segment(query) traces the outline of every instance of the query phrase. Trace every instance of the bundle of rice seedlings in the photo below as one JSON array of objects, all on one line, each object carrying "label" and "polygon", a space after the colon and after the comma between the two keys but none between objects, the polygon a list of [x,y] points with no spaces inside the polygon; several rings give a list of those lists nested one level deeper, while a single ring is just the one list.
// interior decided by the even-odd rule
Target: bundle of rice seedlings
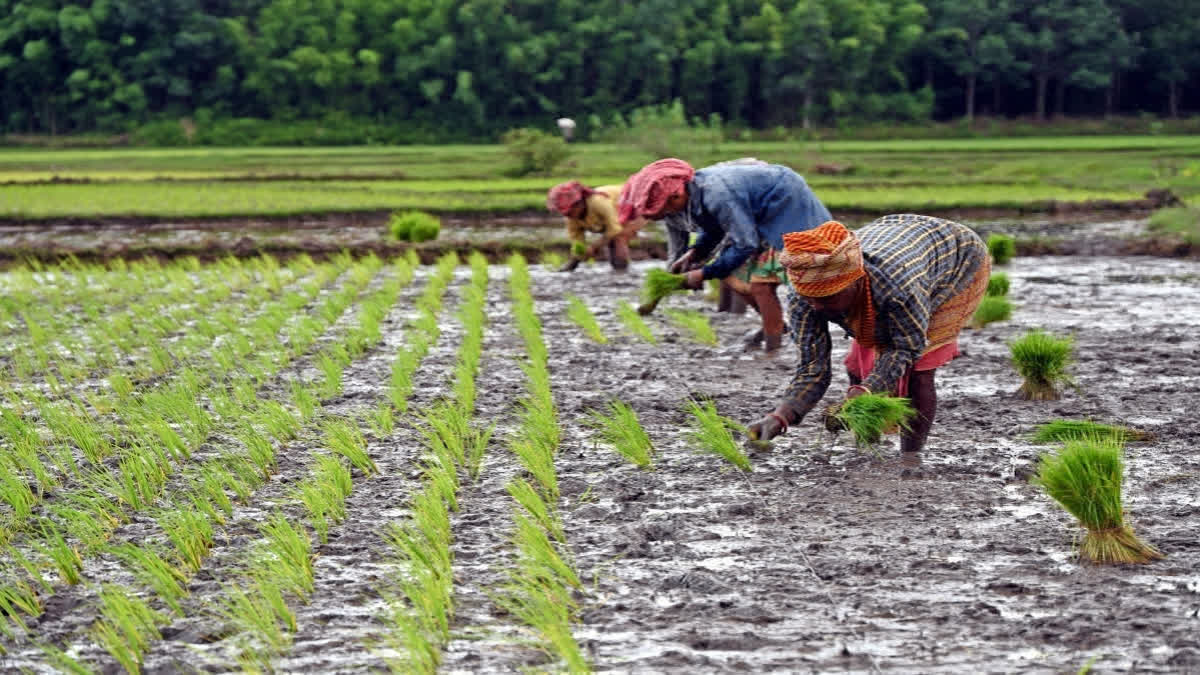
[{"label": "bundle of rice seedlings", "polygon": [[917,413],[912,407],[909,399],[880,394],[863,394],[845,402],[833,414],[853,435],[858,447],[871,447],[878,443],[884,432],[894,427],[909,428],[909,420]]},{"label": "bundle of rice seedlings", "polygon": [[691,437],[703,450],[721,456],[738,468],[744,471],[753,470],[750,461],[738,448],[731,433],[731,427],[745,433],[738,424],[719,414],[713,401],[706,401],[702,404],[694,400],[688,400],[688,411],[694,416]]},{"label": "bundle of rice seedlings", "polygon": [[678,274],[673,274],[661,269],[655,268],[648,272],[644,283],[643,298],[646,305],[655,304],[663,298],[672,293],[685,290],[684,285],[684,275]]},{"label": "bundle of rice seedlings", "polygon": [[713,346],[718,344],[718,338],[707,317],[696,310],[667,310],[668,319],[679,328],[687,333],[691,339],[701,344]]},{"label": "bundle of rice seedlings", "polygon": [[1015,240],[1012,236],[995,233],[988,236],[987,244],[989,252],[995,264],[1000,265],[1004,265],[1011,261],[1015,254]]},{"label": "bundle of rice seedlings", "polygon": [[593,410],[586,424],[598,431],[600,439],[641,468],[650,468],[651,462],[652,442],[637,418],[636,412],[627,404],[618,400],[610,401],[607,413]]},{"label": "bundle of rice seedlings", "polygon": [[1018,397],[1025,400],[1058,400],[1062,396],[1057,384],[1071,382],[1065,370],[1072,360],[1073,342],[1072,338],[1058,338],[1036,329],[1009,344],[1013,365],[1024,380],[1017,393]]},{"label": "bundle of rice seedlings", "polygon": [[1053,442],[1090,439],[1111,440],[1121,443],[1132,441],[1148,440],[1153,435],[1147,432],[1123,426],[1106,424],[1081,420],[1055,420],[1041,425],[1036,429],[1032,440],[1036,443],[1049,443]]},{"label": "bundle of rice seedlings", "polygon": [[585,243],[578,241],[572,243],[571,248],[571,254],[573,257],[581,259],[586,257],[587,247]]},{"label": "bundle of rice seedlings", "polygon": [[995,297],[1002,297],[1008,294],[1010,287],[1010,283],[1006,274],[1000,272],[992,274],[989,278],[988,284],[986,292],[986,296]]},{"label": "bundle of rice seedlings", "polygon": [[1012,312],[1012,305],[1005,297],[995,296],[987,296],[982,299],[972,319],[972,327],[981,328],[989,323],[1010,319]]},{"label": "bundle of rice seedlings", "polygon": [[1069,440],[1057,456],[1043,455],[1033,482],[1043,487],[1047,494],[1078,520],[1087,531],[1080,547],[1080,556],[1096,563],[1143,563],[1166,557],[1152,546],[1141,541],[1124,521],[1121,497],[1123,470],[1121,444],[1113,439]]}]

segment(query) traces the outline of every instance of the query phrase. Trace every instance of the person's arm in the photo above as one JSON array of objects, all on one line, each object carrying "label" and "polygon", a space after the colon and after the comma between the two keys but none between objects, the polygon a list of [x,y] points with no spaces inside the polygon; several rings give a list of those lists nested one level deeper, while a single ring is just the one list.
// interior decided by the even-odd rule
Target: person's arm
[{"label": "person's arm", "polygon": [[704,279],[714,278],[719,279],[727,277],[758,252],[761,243],[754,218],[742,200],[726,190],[705,192],[704,207],[711,221],[719,224],[721,231],[730,237],[730,244],[710,263],[704,267]]},{"label": "person's arm", "polygon": [[792,338],[798,349],[798,364],[777,411],[786,411],[787,424],[797,424],[823,397],[831,381],[831,340],[827,320],[821,317],[789,287],[787,294],[787,306]]},{"label": "person's arm", "polygon": [[568,239],[572,242],[571,249],[571,256],[577,258],[584,258],[586,254],[586,239],[585,235],[586,229],[584,222],[582,220],[568,217],[566,220],[566,232]]},{"label": "person's arm", "polygon": [[900,379],[919,358],[926,345],[926,333],[929,317],[929,311],[926,305],[914,298],[888,302],[876,310],[880,320],[886,318],[890,325],[888,346],[876,346],[877,355],[872,371],[863,379],[862,386],[875,393],[886,393],[894,391]]}]

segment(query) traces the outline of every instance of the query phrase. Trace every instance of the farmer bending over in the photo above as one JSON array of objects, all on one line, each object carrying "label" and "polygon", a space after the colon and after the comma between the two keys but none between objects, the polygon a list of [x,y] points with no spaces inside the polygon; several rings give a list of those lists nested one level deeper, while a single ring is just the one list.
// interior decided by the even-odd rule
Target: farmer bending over
[{"label": "farmer bending over", "polygon": [[[572,241],[571,258],[559,271],[573,271],[584,258],[593,257],[607,245],[609,262],[614,270],[626,270],[629,260],[629,243],[646,221],[636,220],[623,224],[618,222],[616,203],[622,189],[622,185],[612,185],[589,188],[577,181],[570,181],[555,186],[549,191],[547,200],[548,208],[565,216],[567,235]],[[601,238],[590,247],[585,246],[585,232],[601,233]]]},{"label": "farmer bending over", "polygon": [[[698,240],[670,265],[670,272],[686,272],[685,287],[699,290],[706,279],[730,279],[730,283],[762,317],[764,349],[772,353],[781,346],[783,327],[782,309],[775,293],[779,269],[774,257],[783,246],[782,234],[814,228],[832,217],[801,177],[788,167],[763,163],[723,163],[696,171],[681,159],[656,160],[632,176],[622,191],[619,210],[620,222],[662,219],[675,213],[682,216],[686,229],[699,232]],[[704,263],[727,235],[729,244],[708,264]],[[733,274],[745,263],[750,263],[742,280]]]},{"label": "farmer bending over", "polygon": [[845,362],[851,382],[846,399],[870,392],[909,396],[917,412],[910,429],[901,433],[901,451],[918,453],[924,445],[936,413],[935,369],[958,355],[957,336],[985,295],[990,269],[987,246],[973,231],[960,224],[924,215],[887,215],[852,233],[838,222],[828,222],[813,230],[786,234],[780,262],[786,268],[793,291],[788,294],[790,326],[799,352],[799,363],[782,403],[772,412],[749,428],[752,439],[769,440],[796,423],[822,398],[831,380],[829,321],[839,325],[855,338]]}]

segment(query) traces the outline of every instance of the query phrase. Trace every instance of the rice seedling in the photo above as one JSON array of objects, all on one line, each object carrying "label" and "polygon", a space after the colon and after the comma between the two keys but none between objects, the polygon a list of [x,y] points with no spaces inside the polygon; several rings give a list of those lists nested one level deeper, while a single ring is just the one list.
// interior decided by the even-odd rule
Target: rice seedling
[{"label": "rice seedling", "polygon": [[546,267],[557,268],[563,265],[565,261],[562,255],[552,251],[546,251],[541,253],[539,263]]},{"label": "rice seedling", "polygon": [[343,365],[339,360],[327,353],[323,353],[318,356],[318,367],[322,374],[323,378],[319,388],[319,396],[321,400],[331,400],[342,393],[342,379]]},{"label": "rice seedling", "polygon": [[157,624],[165,622],[165,617],[150,608],[146,602],[118,586],[108,585],[100,590],[101,619],[94,624],[92,634],[96,641],[130,673],[140,673],[143,656],[149,647],[152,640],[161,639]]},{"label": "rice seedling", "polygon": [[9,581],[0,588],[0,631],[12,637],[11,627],[15,627],[24,633],[29,630],[25,617],[36,618],[42,614],[43,608],[41,601],[34,586],[25,580],[18,579]]},{"label": "rice seedling", "polygon": [[608,340],[592,312],[581,299],[572,294],[568,294],[567,299],[568,303],[567,314],[572,321],[582,328],[585,334],[594,341],[601,344],[607,344]]},{"label": "rice seedling", "polygon": [[1079,521],[1086,531],[1079,550],[1081,557],[1096,563],[1145,563],[1165,556],[1155,548],[1141,541],[1124,520],[1122,501],[1123,464],[1121,443],[1115,439],[1069,440],[1057,455],[1043,455],[1033,482],[1044,488],[1047,494]]},{"label": "rice seedling", "polygon": [[252,638],[258,640],[269,653],[262,654],[251,644],[243,644],[243,656],[260,656],[250,662],[260,664],[270,671],[269,654],[282,654],[291,646],[292,636],[296,629],[295,614],[288,606],[282,591],[274,581],[263,577],[254,577],[243,587],[233,584],[226,585],[223,593],[215,608],[217,617],[230,624],[248,640]]},{"label": "rice seedling", "polygon": [[1058,338],[1036,329],[1009,343],[1012,361],[1017,371],[1025,379],[1017,393],[1018,397],[1025,400],[1057,400],[1062,397],[1058,386],[1062,383],[1071,384],[1071,379],[1065,371],[1072,361],[1073,343],[1072,338]]},{"label": "rice seedling", "polygon": [[736,423],[720,415],[711,399],[702,403],[694,400],[688,400],[687,409],[693,417],[693,428],[691,437],[701,449],[724,458],[740,470],[746,471],[753,470],[750,461],[739,449],[730,431],[731,425],[736,427]]},{"label": "rice seedling", "polygon": [[381,438],[389,436],[392,432],[394,428],[394,409],[390,402],[384,401],[374,407],[368,415],[368,422],[372,431],[376,436]]},{"label": "rice seedling", "polygon": [[183,614],[182,600],[188,597],[189,593],[186,586],[187,577],[181,570],[170,563],[156,552],[145,547],[130,543],[126,543],[109,548],[109,552],[121,561],[142,584],[153,589],[164,603],[177,613]]},{"label": "rice seedling", "polygon": [[271,441],[251,424],[246,423],[237,431],[236,436],[243,444],[246,450],[245,459],[249,460],[261,475],[260,479],[256,478],[255,486],[274,474],[276,468],[275,449]]},{"label": "rice seedling", "polygon": [[1010,284],[1008,276],[1002,272],[992,273],[989,279],[986,291],[986,296],[993,297],[1002,297],[1007,296],[1010,289]]},{"label": "rice seedling", "polygon": [[514,500],[523,507],[536,522],[558,542],[565,544],[566,540],[561,523],[552,505],[547,504],[535,487],[523,478],[518,478],[507,485],[507,491]]},{"label": "rice seedling", "polygon": [[292,379],[290,382],[290,387],[292,398],[292,403],[300,414],[300,418],[302,422],[306,423],[312,420],[320,404],[318,399],[300,379]]},{"label": "rice seedling", "polygon": [[652,344],[657,344],[658,340],[637,311],[629,302],[621,302],[617,308],[617,313],[618,317],[627,330],[631,333],[639,337],[646,342]]},{"label": "rice seedling", "polygon": [[302,427],[301,421],[279,402],[272,400],[267,400],[262,402],[257,415],[258,420],[268,432],[279,442],[285,442],[296,439]]},{"label": "rice seedling", "polygon": [[51,644],[40,643],[37,646],[45,658],[48,665],[56,672],[71,675],[93,675],[94,671],[89,667],[69,655],[63,650]]},{"label": "rice seedling", "polygon": [[1047,443],[1076,440],[1110,440],[1122,444],[1131,441],[1147,440],[1152,437],[1150,433],[1128,427],[1081,420],[1055,420],[1036,427],[1032,440],[1036,443]]},{"label": "rice seedling", "polygon": [[311,551],[311,542],[303,526],[295,526],[282,515],[277,513],[258,529],[265,538],[254,555],[255,575],[271,579],[283,590],[306,602],[314,589],[313,557]]},{"label": "rice seedling", "polygon": [[695,310],[668,310],[667,315],[676,326],[686,333],[696,342],[707,345],[718,345],[717,335],[711,326],[707,317]]},{"label": "rice seedling", "polygon": [[517,456],[523,467],[538,483],[547,496],[556,501],[559,495],[556,470],[554,466],[552,450],[548,450],[544,444],[527,438],[517,437],[510,442],[510,448]]},{"label": "rice seedling", "polygon": [[495,429],[495,422],[485,429],[477,427],[472,427],[466,440],[464,449],[466,469],[471,480],[478,480],[482,469],[482,460]]},{"label": "rice seedling", "polygon": [[309,515],[309,521],[322,544],[327,543],[330,522],[339,522],[345,518],[346,512],[344,504],[353,487],[350,471],[339,459],[326,455],[318,455],[312,475],[300,483],[297,489],[297,497],[305,506]]},{"label": "rice seedling", "polygon": [[2,520],[11,520],[15,523],[23,522],[31,516],[34,506],[38,503],[39,498],[24,479],[19,475],[13,473],[6,467],[0,467],[0,502],[8,505],[12,510],[8,517]]},{"label": "rice seedling", "polygon": [[683,274],[673,274],[658,268],[649,269],[644,282],[642,297],[645,304],[655,304],[672,293],[685,291],[685,279]]},{"label": "rice seedling", "polygon": [[1012,313],[1012,305],[1005,297],[995,296],[985,296],[980,303],[975,312],[972,319],[972,327],[981,328],[988,324],[1009,319]]},{"label": "rice seedling", "polygon": [[640,424],[636,414],[630,406],[622,401],[614,400],[609,403],[607,414],[599,411],[592,411],[587,424],[598,431],[602,441],[611,446],[619,453],[641,468],[649,468],[651,464],[651,454],[653,446],[648,435]]},{"label": "rice seedling", "polygon": [[987,245],[989,251],[995,264],[1000,265],[1008,264],[1014,256],[1016,250],[1014,237],[997,233],[993,233],[988,236]]},{"label": "rice seedling", "polygon": [[910,403],[909,399],[880,394],[864,394],[845,401],[833,414],[853,435],[857,446],[861,448],[869,448],[878,443],[884,433],[893,428],[908,428],[910,419],[916,414]]},{"label": "rice seedling", "polygon": [[42,521],[42,542],[38,547],[41,551],[53,564],[63,582],[69,585],[78,584],[82,579],[81,575],[83,562],[78,550],[67,542],[58,528],[49,521]]},{"label": "rice seedling", "polygon": [[338,454],[347,458],[352,465],[368,476],[378,473],[377,467],[366,451],[367,443],[361,432],[349,423],[337,420],[331,420],[324,425],[325,441],[328,448]]},{"label": "rice seedling", "polygon": [[179,561],[190,573],[199,569],[213,543],[213,528],[211,522],[199,512],[188,506],[184,506],[170,511],[165,511],[156,517],[156,521],[175,547],[174,552]]}]

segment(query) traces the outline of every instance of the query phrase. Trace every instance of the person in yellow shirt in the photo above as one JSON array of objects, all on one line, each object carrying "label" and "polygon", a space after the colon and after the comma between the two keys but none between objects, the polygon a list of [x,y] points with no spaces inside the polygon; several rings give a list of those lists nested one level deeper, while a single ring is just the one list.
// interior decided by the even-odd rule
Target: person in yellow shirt
[{"label": "person in yellow shirt", "polygon": [[[572,242],[571,259],[562,267],[561,271],[573,271],[583,259],[596,256],[602,248],[607,246],[609,263],[615,271],[624,271],[628,266],[630,255],[629,244],[646,222],[640,218],[623,225],[618,221],[617,202],[623,185],[609,185],[590,188],[577,181],[570,181],[554,186],[548,193],[547,202],[548,208],[566,217],[566,232]],[[586,246],[586,236],[588,232],[601,234],[601,238],[590,246]]]}]

